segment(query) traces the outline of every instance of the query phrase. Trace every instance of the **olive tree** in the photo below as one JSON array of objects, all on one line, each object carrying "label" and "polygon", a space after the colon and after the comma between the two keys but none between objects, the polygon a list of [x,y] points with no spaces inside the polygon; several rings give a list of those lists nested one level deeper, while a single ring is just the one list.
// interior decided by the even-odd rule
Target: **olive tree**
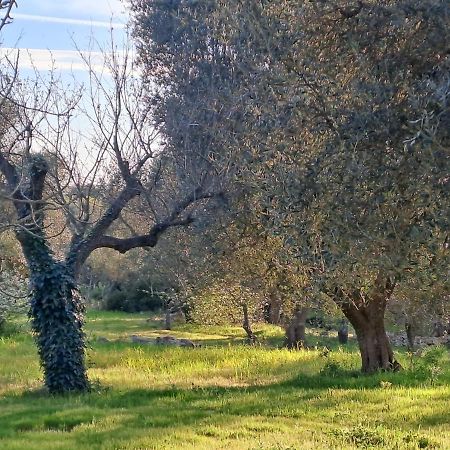
[{"label": "olive tree", "polygon": [[[17,315],[25,313],[28,294],[27,285],[27,274],[21,259],[16,256],[17,249],[15,247],[11,236],[6,236],[3,234],[0,244],[0,334],[8,320]],[[0,221],[3,221],[2,209],[0,205]]]},{"label": "olive tree", "polygon": [[141,60],[165,91],[159,110],[175,146],[193,142],[201,152],[214,152],[218,149],[239,149],[238,169],[234,174],[237,180],[247,185],[261,203],[262,221],[269,230],[283,237],[287,248],[292,248],[310,283],[310,295],[316,299],[329,298],[337,304],[356,330],[364,372],[399,368],[385,331],[384,316],[388,301],[399,286],[420,279],[423,289],[448,275],[448,221],[449,81],[448,77],[449,3],[443,0],[365,1],[295,2],[285,1],[190,1],[149,2],[133,1]]},{"label": "olive tree", "polygon": [[317,296],[327,296],[338,304],[355,329],[361,353],[363,372],[398,368],[385,331],[384,316],[386,306],[395,289],[414,280],[420,280],[423,289],[447,277],[448,258],[449,176],[449,80],[448,76],[449,4],[439,0],[420,2],[411,0],[399,2],[337,2],[321,3],[281,1],[253,4],[249,10],[243,2],[230,2],[227,17],[246,17],[246,34],[242,29],[233,36],[244,36],[235,47],[239,56],[261,79],[253,85],[246,83],[251,92],[249,106],[248,135],[254,137],[256,158],[248,165],[249,174],[259,178],[274,229],[285,235],[288,245],[293,246]]}]

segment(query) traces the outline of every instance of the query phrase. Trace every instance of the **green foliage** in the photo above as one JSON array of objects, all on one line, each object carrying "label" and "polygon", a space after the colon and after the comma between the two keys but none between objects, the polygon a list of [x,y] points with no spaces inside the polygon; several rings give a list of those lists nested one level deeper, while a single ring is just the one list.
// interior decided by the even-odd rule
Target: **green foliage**
[{"label": "green foliage", "polygon": [[384,446],[386,443],[386,435],[385,430],[380,427],[377,429],[372,429],[363,425],[359,425],[355,427],[347,430],[336,430],[335,435],[342,437],[343,440],[349,442],[353,444],[359,448],[378,448]]},{"label": "green foliage", "polygon": [[20,275],[16,274],[10,270],[3,269],[0,273],[0,334],[4,333],[6,328],[7,323],[9,320],[17,315],[22,314],[26,311],[28,295],[26,282]]},{"label": "green foliage", "polygon": [[341,366],[338,362],[332,361],[328,361],[322,369],[320,373],[325,376],[334,378],[339,377],[341,377],[347,375],[346,371]]},{"label": "green foliage", "polygon": [[[28,303],[27,275],[22,260],[17,256],[18,250],[11,236],[6,232],[1,233],[0,250],[0,334],[5,333],[7,327],[10,332],[14,327],[7,325],[8,321],[18,315],[24,314]],[[0,204],[0,218],[1,216],[1,202]]]},{"label": "green foliage", "polygon": [[84,321],[84,304],[76,288],[74,277],[63,263],[55,261],[46,241],[42,230],[36,225],[32,225],[29,230],[25,229],[17,233],[22,245],[28,263],[30,282],[31,297],[29,314],[44,374],[45,385],[51,394],[56,394],[74,391],[87,391],[89,387],[85,365],[85,348],[84,333],[82,329]]},{"label": "green foliage", "polygon": [[[154,100],[171,147],[185,146],[220,166],[223,149],[236,156],[226,168],[235,175],[239,188],[235,189],[245,200],[245,225],[258,233],[281,238],[294,256],[305,289],[294,283],[300,302],[322,299],[325,294],[341,306],[357,304],[369,318],[366,326],[370,327],[374,311],[383,311],[394,287],[411,284],[412,279],[425,290],[443,282],[447,274],[449,213],[448,179],[450,83],[448,78],[449,4],[446,0],[364,1],[353,11],[350,2],[318,2],[277,0],[266,2],[221,1],[195,2],[185,1],[165,2],[136,0],[131,2],[140,55],[146,71],[165,93]],[[254,208],[260,221],[247,219],[247,211]],[[356,325],[355,315],[349,314],[350,306],[343,310]],[[384,321],[383,314],[372,320]]]},{"label": "green foliage", "polygon": [[262,316],[262,300],[260,294],[242,284],[236,282],[231,278],[223,279],[220,278],[213,281],[210,285],[199,291],[189,299],[190,308],[190,316],[195,323],[216,324],[242,323],[243,317],[243,307],[246,306],[251,320],[261,318]]},{"label": "green foliage", "polygon": [[434,346],[425,349],[419,356],[411,355],[410,365],[409,370],[413,375],[419,379],[425,380],[433,384],[442,372],[444,366],[449,360],[449,356],[448,349],[443,346]]},{"label": "green foliage", "polygon": [[121,284],[120,288],[114,287],[105,293],[105,297],[102,299],[101,306],[102,309],[112,311],[136,312],[145,311],[154,311],[163,307],[164,303],[164,298],[159,294],[157,290],[150,289],[148,283],[142,280],[138,280],[134,282],[130,281]]},{"label": "green foliage", "polygon": [[89,386],[85,366],[84,354],[85,350],[84,335],[82,328],[84,321],[84,304],[76,289],[74,281],[63,264],[54,263],[47,267],[46,272],[32,273],[31,278],[32,295],[30,313],[32,328],[35,334],[39,352],[44,372],[45,384],[50,393],[56,394],[73,391],[86,391]]}]

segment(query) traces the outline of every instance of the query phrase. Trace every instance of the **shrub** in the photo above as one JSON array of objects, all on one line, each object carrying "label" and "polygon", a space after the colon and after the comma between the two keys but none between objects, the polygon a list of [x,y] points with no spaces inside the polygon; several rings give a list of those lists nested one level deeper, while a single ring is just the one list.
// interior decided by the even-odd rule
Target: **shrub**
[{"label": "shrub", "polygon": [[121,286],[117,286],[105,294],[102,305],[102,309],[107,310],[112,310],[129,312],[152,311],[159,309],[163,306],[164,300],[157,290],[149,289],[148,283],[142,281],[141,281],[127,283]]},{"label": "shrub", "polygon": [[24,313],[27,305],[27,294],[26,281],[18,275],[6,270],[0,273],[0,333],[4,332],[7,321],[17,314]]},{"label": "shrub", "polygon": [[409,370],[414,374],[416,378],[425,379],[433,383],[435,382],[437,377],[441,374],[443,364],[448,358],[448,352],[444,346],[434,346],[424,350],[419,357],[412,357]]}]

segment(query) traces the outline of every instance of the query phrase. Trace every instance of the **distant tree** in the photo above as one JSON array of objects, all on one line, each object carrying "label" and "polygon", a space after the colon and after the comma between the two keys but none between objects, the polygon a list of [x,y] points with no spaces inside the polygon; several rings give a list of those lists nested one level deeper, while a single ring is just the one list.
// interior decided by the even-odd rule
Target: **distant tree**
[{"label": "distant tree", "polygon": [[[251,66],[246,66],[248,54],[241,62],[240,55],[245,38],[245,23],[227,23],[226,15],[231,11],[237,21],[246,17],[240,14],[239,2],[231,2],[237,9],[229,9],[228,3],[218,1],[196,2],[182,1],[168,2],[133,0],[131,4],[134,20],[134,35],[137,40],[140,59],[145,74],[156,90],[154,106],[156,117],[160,117],[167,143],[175,149],[187,146],[213,164],[217,173],[229,173],[236,183],[233,195],[227,198],[226,212],[213,220],[209,234],[219,242],[229,243],[229,249],[219,243],[212,244],[216,255],[224,253],[224,257],[216,257],[213,279],[202,292],[206,295],[209,286],[215,293],[214,308],[205,308],[211,313],[218,308],[220,300],[232,310],[236,308],[246,317],[265,307],[274,322],[281,324],[281,309],[285,310],[283,323],[288,329],[290,320],[300,316],[295,311],[305,302],[300,293],[286,295],[283,290],[289,289],[288,276],[279,274],[277,282],[271,271],[271,239],[265,241],[256,235],[261,229],[261,217],[256,217],[252,208],[254,201],[251,194],[247,199],[239,187],[252,182],[245,174],[245,164],[252,158],[253,144],[246,141],[256,137],[248,132],[247,113],[254,114],[248,107],[252,100],[250,95],[259,79]],[[254,233],[241,233],[235,228],[238,220],[240,227],[254,228]],[[252,10],[253,2],[243,7],[246,12]],[[244,298],[253,298],[250,306]],[[252,213],[254,220],[247,220]],[[196,277],[197,286],[202,285]],[[234,294],[227,297],[226,291]],[[270,259],[264,260],[263,253]],[[256,204],[259,213],[261,208]]]},{"label": "distant tree", "polygon": [[[17,254],[17,247],[12,236],[3,233],[0,245],[0,333],[9,319],[26,311],[26,307],[28,294],[27,283],[27,272],[24,266],[24,261]],[[3,222],[2,210],[0,205],[0,223]]]},{"label": "distant tree", "polygon": [[403,283],[398,286],[388,307],[388,319],[392,322],[403,325],[407,338],[408,346],[410,350],[415,350],[415,336],[428,336],[435,335],[437,332],[439,337],[445,332],[450,333],[448,326],[450,322],[450,302],[448,280],[442,276],[442,279],[435,279],[431,286],[429,282],[424,286],[420,279],[409,279],[407,283]]}]

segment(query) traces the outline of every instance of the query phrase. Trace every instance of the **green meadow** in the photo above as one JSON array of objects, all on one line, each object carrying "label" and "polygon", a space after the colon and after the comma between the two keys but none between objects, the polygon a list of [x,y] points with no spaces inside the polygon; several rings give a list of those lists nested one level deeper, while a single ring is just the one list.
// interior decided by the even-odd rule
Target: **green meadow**
[{"label": "green meadow", "polygon": [[[341,349],[332,337],[324,337],[312,328],[308,336],[312,349],[296,351],[281,349],[282,331],[278,328],[265,325],[256,328],[260,344],[252,347],[245,344],[240,327],[212,327],[193,325],[179,325],[171,333],[159,330],[160,324],[156,319],[147,321],[146,315],[103,312],[89,312],[87,320],[89,374],[94,386],[90,394],[51,397],[42,388],[42,380],[35,346],[25,323],[19,324],[19,329],[0,339],[0,450],[69,449],[271,449],[275,450],[302,449],[450,449],[450,364],[447,349],[436,349],[421,357],[413,357],[405,352],[397,351],[405,369],[398,373],[381,373],[367,377],[359,374],[359,357],[354,342]],[[129,337],[134,334],[145,337],[154,337],[166,334],[190,339],[202,345],[192,348],[132,344]]]}]

